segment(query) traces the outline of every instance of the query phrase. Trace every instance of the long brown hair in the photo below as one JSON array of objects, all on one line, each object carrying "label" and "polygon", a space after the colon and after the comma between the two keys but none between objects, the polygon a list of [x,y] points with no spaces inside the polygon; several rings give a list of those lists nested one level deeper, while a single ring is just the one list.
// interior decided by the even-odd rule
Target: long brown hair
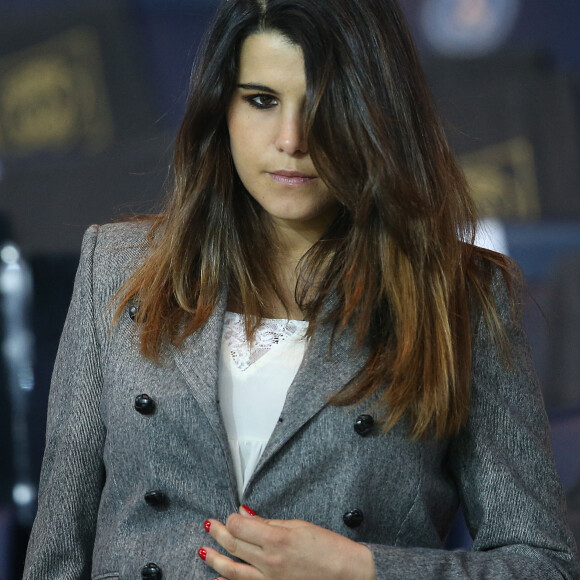
[{"label": "long brown hair", "polygon": [[[263,211],[245,190],[234,169],[229,149],[226,114],[237,80],[238,60],[242,44],[250,34],[275,30],[303,49],[307,84],[304,129],[315,168],[341,204],[339,215],[322,237],[301,260],[295,295],[313,333],[322,320],[332,322],[337,333],[350,326],[360,344],[370,342],[370,355],[359,377],[331,402],[340,405],[356,403],[380,388],[386,429],[406,416],[414,437],[447,436],[457,432],[466,421],[469,403],[474,312],[482,312],[501,343],[501,327],[491,291],[492,262],[507,274],[508,259],[473,246],[476,217],[463,174],[458,167],[437,118],[410,34],[397,3],[393,0],[227,0],[221,3],[194,68],[187,110],[175,143],[175,184],[165,212],[157,216],[149,234],[150,250],[143,264],[125,285],[117,314],[132,300],[139,301],[140,344],[143,355],[158,361],[164,340],[177,345],[205,324],[224,287],[242,308],[250,335],[266,312],[265,296],[279,295],[276,282],[272,233]],[[337,296],[336,307],[322,311],[331,293]]]}]

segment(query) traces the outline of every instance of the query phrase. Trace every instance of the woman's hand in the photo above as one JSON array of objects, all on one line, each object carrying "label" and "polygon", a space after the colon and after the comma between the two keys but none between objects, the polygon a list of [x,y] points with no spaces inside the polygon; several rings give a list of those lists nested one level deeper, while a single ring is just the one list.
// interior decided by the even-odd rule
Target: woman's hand
[{"label": "woman's hand", "polygon": [[359,580],[376,580],[376,572],[371,551],[366,547],[329,530],[301,520],[267,520],[254,515],[252,511],[242,506],[239,514],[230,514],[225,525],[216,520],[207,520],[204,525],[209,534],[231,555],[241,559],[243,564],[208,547],[201,548],[198,553],[203,560],[224,578],[231,580],[306,580],[310,579]]}]

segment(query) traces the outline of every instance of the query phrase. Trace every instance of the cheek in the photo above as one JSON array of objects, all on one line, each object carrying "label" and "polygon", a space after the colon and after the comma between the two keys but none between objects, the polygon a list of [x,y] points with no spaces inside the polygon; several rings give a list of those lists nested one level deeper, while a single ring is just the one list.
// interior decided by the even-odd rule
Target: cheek
[{"label": "cheek", "polygon": [[228,130],[230,146],[233,153],[238,147],[239,133],[237,128],[235,120],[228,120]]},{"label": "cheek", "polygon": [[230,147],[233,159],[236,166],[245,160],[252,157],[252,152],[255,147],[255,143],[246,127],[244,123],[233,118],[228,124],[230,144]]},{"label": "cheek", "polygon": [[252,142],[252,128],[253,124],[250,117],[242,112],[234,108],[234,110],[230,112],[227,122],[228,129],[232,146],[242,147]]}]

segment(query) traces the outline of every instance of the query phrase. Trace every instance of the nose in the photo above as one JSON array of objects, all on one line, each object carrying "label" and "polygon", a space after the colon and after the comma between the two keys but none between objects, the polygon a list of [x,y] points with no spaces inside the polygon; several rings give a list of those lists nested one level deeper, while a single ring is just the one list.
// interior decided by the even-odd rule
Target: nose
[{"label": "nose", "polygon": [[290,155],[303,154],[307,154],[307,145],[304,133],[302,116],[294,114],[281,119],[276,142],[276,146],[280,152],[284,152]]}]

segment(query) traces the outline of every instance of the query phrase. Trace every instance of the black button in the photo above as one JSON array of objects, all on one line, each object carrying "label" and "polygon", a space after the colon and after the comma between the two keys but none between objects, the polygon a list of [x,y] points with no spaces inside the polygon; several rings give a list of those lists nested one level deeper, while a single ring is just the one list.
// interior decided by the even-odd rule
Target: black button
[{"label": "black button", "polygon": [[347,512],[343,515],[343,521],[345,525],[351,528],[355,528],[361,525],[363,521],[364,517],[362,511],[358,509],[354,509]]},{"label": "black button", "polygon": [[134,321],[138,312],[138,308],[139,309],[137,304],[131,304],[128,309],[128,313],[130,318]]},{"label": "black button", "polygon": [[141,578],[145,580],[162,580],[162,572],[161,568],[154,563],[149,563],[141,569]]},{"label": "black button", "polygon": [[374,424],[374,420],[372,416],[367,414],[362,415],[358,416],[354,424],[354,429],[356,433],[362,436],[366,436],[372,431]]},{"label": "black button", "polygon": [[146,394],[142,394],[136,397],[134,406],[136,410],[140,413],[144,415],[150,415],[154,413],[156,406],[154,401],[151,397]]},{"label": "black button", "polygon": [[159,507],[166,503],[166,496],[162,491],[153,489],[146,492],[144,496],[145,501],[149,506],[154,507]]}]

